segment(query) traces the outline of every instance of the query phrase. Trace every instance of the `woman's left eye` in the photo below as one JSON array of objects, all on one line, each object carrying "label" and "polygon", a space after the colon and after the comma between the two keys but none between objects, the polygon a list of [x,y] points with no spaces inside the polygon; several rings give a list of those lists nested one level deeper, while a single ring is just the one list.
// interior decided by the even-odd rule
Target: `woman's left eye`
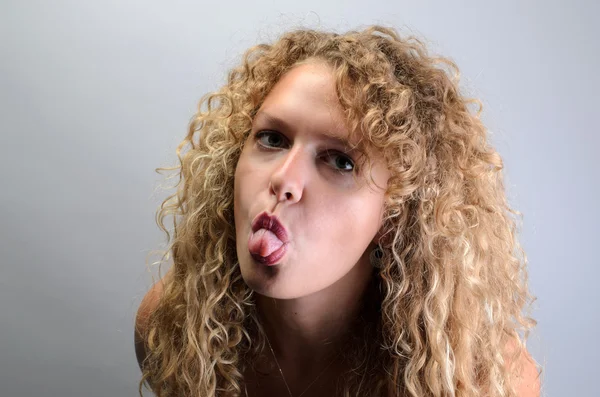
[{"label": "woman's left eye", "polygon": [[[343,173],[350,173],[353,171],[355,166],[353,160],[349,157],[337,151],[331,151],[327,150],[324,157],[327,159],[327,163],[331,165],[335,169]],[[267,149],[272,148],[280,148],[280,145],[285,143],[286,138],[274,131],[261,131],[256,134],[255,138],[259,145]]]},{"label": "woman's left eye", "polygon": [[354,163],[351,158],[335,151],[332,152],[328,151],[326,152],[328,159],[337,159],[333,161],[333,162],[336,169],[342,172],[352,172],[354,169]]}]

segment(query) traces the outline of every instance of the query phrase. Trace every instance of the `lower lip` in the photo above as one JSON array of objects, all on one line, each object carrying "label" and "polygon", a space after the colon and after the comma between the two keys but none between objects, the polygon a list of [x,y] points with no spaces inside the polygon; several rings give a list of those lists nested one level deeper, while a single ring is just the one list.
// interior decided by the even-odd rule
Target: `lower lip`
[{"label": "lower lip", "polygon": [[285,254],[287,250],[287,242],[278,249],[266,257],[262,257],[258,255],[252,254],[251,255],[254,260],[264,265],[269,266],[273,266],[279,263]]}]

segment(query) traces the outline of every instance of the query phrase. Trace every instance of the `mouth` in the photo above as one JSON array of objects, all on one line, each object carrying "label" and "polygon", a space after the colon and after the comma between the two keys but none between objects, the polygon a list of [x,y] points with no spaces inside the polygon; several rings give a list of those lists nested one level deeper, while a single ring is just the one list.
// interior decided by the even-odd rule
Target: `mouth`
[{"label": "mouth", "polygon": [[261,229],[265,229],[271,231],[281,242],[285,244],[289,242],[287,230],[281,223],[275,215],[269,215],[265,210],[255,218],[252,224],[252,232],[255,233]]},{"label": "mouth", "polygon": [[252,232],[249,237],[248,242],[248,249],[250,254],[254,260],[264,265],[271,266],[278,264],[282,260],[286,253],[288,248],[288,234],[286,229],[276,217],[265,212],[261,212],[252,223]]}]

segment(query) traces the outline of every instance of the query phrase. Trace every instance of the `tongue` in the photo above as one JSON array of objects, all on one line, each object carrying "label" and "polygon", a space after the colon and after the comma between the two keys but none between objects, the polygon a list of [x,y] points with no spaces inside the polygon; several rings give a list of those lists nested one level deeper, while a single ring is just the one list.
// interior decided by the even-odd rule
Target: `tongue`
[{"label": "tongue", "polygon": [[248,242],[248,246],[250,253],[261,256],[262,257],[266,257],[278,249],[283,245],[283,242],[277,238],[277,236],[269,230],[265,229],[260,229],[251,235]]}]

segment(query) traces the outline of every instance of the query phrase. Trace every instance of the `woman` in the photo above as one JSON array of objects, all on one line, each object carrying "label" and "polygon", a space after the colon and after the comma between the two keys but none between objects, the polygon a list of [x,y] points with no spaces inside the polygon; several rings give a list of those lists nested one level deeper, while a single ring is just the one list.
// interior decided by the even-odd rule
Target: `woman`
[{"label": "woman", "polygon": [[173,266],[143,299],[136,322],[136,353],[143,372],[139,395],[145,382],[159,396],[539,396],[538,370],[525,347],[526,338],[535,321],[521,312],[533,300],[527,289],[526,258],[516,239],[515,213],[506,203],[500,155],[487,143],[486,129],[467,106],[475,101],[461,97],[457,84],[439,64],[458,70],[450,60],[429,57],[423,44],[415,38],[403,39],[392,29],[376,26],[342,35],[305,29],[289,32],[272,44],[252,47],[221,90],[204,97],[177,154],[181,162],[179,191],[164,202],[157,216],[162,230],[164,217],[172,213],[176,221],[171,246]]}]

